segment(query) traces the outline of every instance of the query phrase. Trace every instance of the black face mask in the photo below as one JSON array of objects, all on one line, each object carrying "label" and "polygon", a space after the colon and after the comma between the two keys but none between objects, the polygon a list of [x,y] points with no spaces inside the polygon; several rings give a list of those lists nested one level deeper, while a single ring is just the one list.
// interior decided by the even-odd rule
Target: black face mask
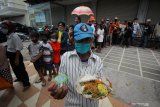
[{"label": "black face mask", "polygon": [[39,41],[37,40],[32,40],[33,43],[37,43]]},{"label": "black face mask", "polygon": [[149,23],[146,23],[145,25],[146,27],[149,26]]}]

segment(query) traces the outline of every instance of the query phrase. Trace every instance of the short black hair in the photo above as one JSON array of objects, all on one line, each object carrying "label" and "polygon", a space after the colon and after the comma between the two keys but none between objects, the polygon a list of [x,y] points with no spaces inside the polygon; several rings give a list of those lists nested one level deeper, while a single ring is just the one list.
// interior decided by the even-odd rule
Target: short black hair
[{"label": "short black hair", "polygon": [[2,22],[2,24],[7,26],[8,28],[8,32],[10,33],[15,32],[16,28],[16,23],[14,23],[9,20],[4,20],[6,21]]},{"label": "short black hair", "polygon": [[70,29],[70,27],[74,29],[74,25],[70,25],[69,27]]},{"label": "short black hair", "polygon": [[136,20],[138,20],[138,18],[134,18],[134,22]]},{"label": "short black hair", "polygon": [[58,40],[58,32],[56,31],[54,31],[51,36],[55,33],[56,34],[56,38],[54,39]]},{"label": "short black hair", "polygon": [[133,23],[129,21],[128,24],[129,28],[130,26],[131,28]]},{"label": "short black hair", "polygon": [[58,23],[58,27],[61,23],[63,27],[65,27],[65,23],[61,21],[59,22]]},{"label": "short black hair", "polygon": [[47,41],[47,38],[43,38],[42,41],[45,43],[47,43],[48,39]]},{"label": "short black hair", "polygon": [[79,16],[74,16],[78,18],[79,22],[81,22],[81,17]]},{"label": "short black hair", "polygon": [[38,32],[34,31],[32,31],[31,33],[30,31],[30,36],[31,38],[36,37],[34,38],[39,38],[40,34]]}]

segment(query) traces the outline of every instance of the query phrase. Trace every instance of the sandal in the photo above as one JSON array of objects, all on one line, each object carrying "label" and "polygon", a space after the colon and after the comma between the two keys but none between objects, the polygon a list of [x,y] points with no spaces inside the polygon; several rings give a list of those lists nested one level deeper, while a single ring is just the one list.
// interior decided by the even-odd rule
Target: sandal
[{"label": "sandal", "polygon": [[43,81],[40,79],[38,80],[36,80],[35,83],[39,83]]},{"label": "sandal", "polygon": [[52,76],[49,76],[48,79],[48,81],[51,81],[52,80]]},{"label": "sandal", "polygon": [[43,81],[41,85],[44,87],[45,85],[46,87],[46,82]]}]

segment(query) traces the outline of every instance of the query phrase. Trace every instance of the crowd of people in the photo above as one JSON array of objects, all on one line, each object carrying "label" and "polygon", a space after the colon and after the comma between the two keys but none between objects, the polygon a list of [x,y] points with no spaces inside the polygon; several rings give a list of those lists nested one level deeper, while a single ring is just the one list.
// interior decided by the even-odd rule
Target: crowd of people
[{"label": "crowd of people", "polygon": [[[149,47],[160,48],[160,22],[154,28],[151,24],[151,19],[147,19],[145,23],[139,24],[137,17],[132,21],[124,21],[124,23],[120,23],[118,17],[116,17],[112,20],[102,18],[101,22],[97,23],[95,17],[91,16],[87,23],[81,23],[81,19],[79,16],[75,16],[75,25],[66,26],[64,22],[59,21],[57,28],[50,30],[46,28],[41,42],[40,39],[41,35],[36,31],[31,31],[30,34],[31,42],[28,47],[28,51],[31,58],[30,60],[33,64],[40,78],[34,82],[36,83],[40,83],[45,87],[47,80],[43,77],[49,74],[48,81],[51,81],[53,77],[57,75],[59,71],[67,73],[70,78],[71,82],[69,86],[70,95],[74,96],[75,100],[79,101],[79,97],[87,102],[78,105],[90,104],[97,105],[97,102],[93,101],[86,100],[77,94],[73,95],[72,91],[75,91],[74,87],[75,77],[76,75],[80,75],[78,70],[83,68],[90,69],[95,73],[91,72],[91,74],[97,73],[95,74],[103,75],[102,69],[103,65],[99,57],[92,52],[101,52],[102,48],[114,45],[119,45],[123,47],[136,46],[145,48]],[[1,35],[0,42],[0,77],[4,77],[9,84],[8,87],[12,87],[13,80],[10,71],[9,62],[16,77],[15,82],[19,81],[23,83],[24,91],[30,87],[29,77],[24,64],[23,60],[23,56],[21,53],[23,46],[22,42],[19,37],[15,32],[15,28],[11,21],[4,21],[2,24],[2,28],[0,34]],[[51,92],[54,98],[59,99],[64,98],[65,94],[62,97],[62,94],[60,98],[57,90],[53,95],[53,89]],[[71,100],[67,99],[66,104],[70,105],[75,104]],[[79,65],[78,67],[70,66],[70,61],[72,64]],[[7,40],[7,47],[3,44]],[[73,77],[74,71],[76,72]],[[69,94],[67,98],[70,98]],[[85,73],[84,71],[80,73]]]},{"label": "crowd of people", "polygon": [[[124,21],[124,23],[120,23],[120,22],[117,16],[113,20],[109,19],[102,18],[100,22],[101,23],[97,23],[95,18],[93,17],[95,16],[90,16],[89,20],[85,23],[88,25],[93,29],[94,39],[93,44],[92,42],[91,47],[92,51],[97,52],[101,52],[102,48],[114,45],[118,45],[122,47],[137,46],[145,48],[150,47],[155,49],[160,47],[160,23],[159,23],[154,26],[151,23],[151,19],[147,19],[145,23],[140,23],[138,22],[138,18],[133,19],[133,21]],[[52,81],[52,75],[57,75],[58,73],[61,57],[64,53],[68,51],[72,51],[76,48],[78,47],[75,43],[74,37],[77,33],[78,32],[74,32],[74,28],[77,24],[81,23],[81,17],[77,16],[76,15],[74,25],[66,25],[64,22],[60,21],[57,26],[50,30],[47,26],[45,27],[42,40],[42,42],[40,42],[39,37],[41,37],[42,35],[36,31],[31,31],[29,36],[30,36],[32,42],[28,47],[29,54],[31,58],[31,62],[33,62],[34,66],[37,71],[39,75],[39,79],[35,82],[38,83],[42,82],[42,86],[46,86],[46,80],[44,79],[44,75],[47,75],[47,71],[49,71],[49,74],[48,81]],[[24,65],[23,61],[23,57],[21,53],[22,47],[23,46],[21,41],[18,36],[14,33],[15,29],[14,24],[13,25],[11,21],[5,21],[2,25],[2,29],[0,33],[1,37],[1,42],[7,41],[7,52],[6,54],[9,59],[11,65],[14,73],[15,73],[17,79],[13,81],[22,81],[24,88],[26,88],[30,87],[29,78]],[[82,51],[85,53],[85,47]],[[5,35],[10,35],[8,36],[3,36]],[[19,72],[17,71],[21,71],[21,73]],[[1,49],[4,51],[6,50]],[[9,68],[8,66],[7,71]],[[6,67],[5,69],[2,70],[6,70]]]},{"label": "crowd of people", "polygon": [[[124,22],[120,22],[120,18],[119,20],[118,17],[113,18],[115,19],[110,19],[102,18],[100,22],[98,23],[94,17],[95,16],[90,16],[89,20],[85,23],[89,25],[93,28],[94,38],[94,43],[92,46],[97,52],[101,52],[101,50],[103,47],[115,45],[119,45],[123,47],[125,46],[127,47],[132,46],[136,46],[146,48],[159,49],[160,47],[159,41],[160,33],[160,25],[158,22],[156,25],[152,24],[152,23],[151,19],[145,19],[147,20],[143,23],[140,23],[138,19],[139,18],[135,18],[131,21],[129,21],[125,20]],[[68,29],[74,29],[74,25],[66,25],[64,29],[65,32],[68,32],[68,36],[68,40],[72,40],[69,37],[72,36],[73,33],[69,31],[74,31]],[[81,18],[78,16],[76,16],[75,19],[75,25],[81,22]],[[46,29],[45,31],[49,33],[53,33],[51,32],[56,30],[54,29],[59,29],[55,26],[50,32],[47,27],[46,25]],[[68,51],[70,47],[69,46],[70,42],[68,42],[67,45]],[[73,42],[72,43],[73,45]]]}]

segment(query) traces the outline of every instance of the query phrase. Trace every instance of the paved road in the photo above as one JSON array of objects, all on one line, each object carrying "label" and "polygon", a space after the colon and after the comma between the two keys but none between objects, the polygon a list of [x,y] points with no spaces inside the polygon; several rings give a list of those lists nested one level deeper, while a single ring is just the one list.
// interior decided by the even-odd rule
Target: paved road
[{"label": "paved road", "polygon": [[153,51],[149,49],[143,49],[135,47],[126,48],[122,48],[118,46],[115,46],[103,49],[102,53],[95,53],[98,55],[102,58],[104,65],[105,76],[109,78],[109,80],[111,80],[113,84],[113,88],[115,92],[115,97],[119,98],[125,102],[132,103],[132,105],[135,105],[135,107],[139,107],[138,105],[143,105],[141,106],[140,107],[158,107],[160,104],[160,51]]}]

